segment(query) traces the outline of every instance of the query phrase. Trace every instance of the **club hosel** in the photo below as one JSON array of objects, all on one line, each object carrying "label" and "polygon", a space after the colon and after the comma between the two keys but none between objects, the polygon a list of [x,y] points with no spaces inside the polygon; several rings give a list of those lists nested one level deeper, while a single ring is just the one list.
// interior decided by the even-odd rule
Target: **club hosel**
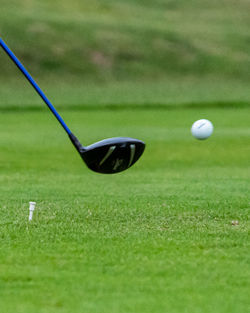
[{"label": "club hosel", "polygon": [[69,136],[70,139],[73,144],[79,153],[83,152],[85,150],[83,146],[82,146],[80,142],[77,138],[73,133],[70,133]]}]

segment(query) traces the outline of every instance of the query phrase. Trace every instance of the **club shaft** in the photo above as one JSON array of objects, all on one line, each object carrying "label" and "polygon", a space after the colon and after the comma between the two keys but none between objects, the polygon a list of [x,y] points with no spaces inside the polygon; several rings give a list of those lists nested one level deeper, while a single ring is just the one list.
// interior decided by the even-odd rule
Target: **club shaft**
[{"label": "club shaft", "polygon": [[0,45],[23,74],[27,79],[42,99],[46,104],[57,119],[69,136],[71,133],[70,129],[68,127],[56,110],[52,104],[45,95],[41,89],[29,73],[18,59],[10,49],[0,37]]}]

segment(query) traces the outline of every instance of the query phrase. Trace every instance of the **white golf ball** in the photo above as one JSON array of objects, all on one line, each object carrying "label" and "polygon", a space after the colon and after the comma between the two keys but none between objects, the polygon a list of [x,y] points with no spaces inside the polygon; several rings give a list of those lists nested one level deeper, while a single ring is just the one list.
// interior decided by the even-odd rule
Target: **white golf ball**
[{"label": "white golf ball", "polygon": [[212,135],[213,131],[213,125],[209,120],[205,119],[200,119],[202,120],[197,120],[197,121],[193,123],[191,130],[192,135],[196,138],[200,140],[202,140],[206,139]]}]

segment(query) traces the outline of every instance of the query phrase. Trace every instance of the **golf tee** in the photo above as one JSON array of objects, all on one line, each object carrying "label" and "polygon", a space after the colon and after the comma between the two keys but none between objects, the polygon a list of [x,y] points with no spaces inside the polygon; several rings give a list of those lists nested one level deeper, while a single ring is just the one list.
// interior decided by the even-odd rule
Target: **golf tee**
[{"label": "golf tee", "polygon": [[36,202],[29,202],[29,206],[30,204],[29,209],[29,221],[31,221],[33,217],[33,213],[35,209]]}]

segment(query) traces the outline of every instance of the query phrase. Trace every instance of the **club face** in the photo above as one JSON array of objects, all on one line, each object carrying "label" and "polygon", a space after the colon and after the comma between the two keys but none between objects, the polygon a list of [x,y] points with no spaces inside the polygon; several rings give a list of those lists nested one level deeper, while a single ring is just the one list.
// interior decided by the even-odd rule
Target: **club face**
[{"label": "club face", "polygon": [[110,174],[118,173],[127,169],[133,165],[141,156],[145,148],[145,144],[141,141],[136,139],[123,137],[118,137],[114,138],[109,138],[93,144],[84,148],[80,153],[87,166],[92,170],[99,173]]}]

